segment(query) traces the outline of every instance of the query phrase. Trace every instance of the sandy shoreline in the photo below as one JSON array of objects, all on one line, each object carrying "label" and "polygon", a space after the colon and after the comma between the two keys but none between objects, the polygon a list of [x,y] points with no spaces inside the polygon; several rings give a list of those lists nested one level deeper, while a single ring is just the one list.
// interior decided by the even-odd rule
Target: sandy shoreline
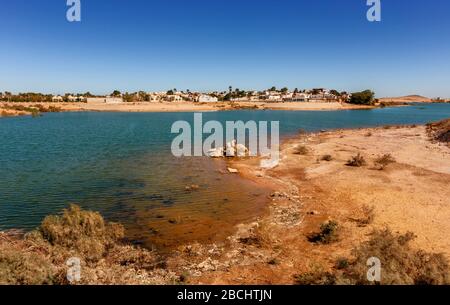
[{"label": "sandy shoreline", "polygon": [[[279,166],[271,170],[260,170],[257,160],[231,161],[231,166],[238,168],[242,176],[261,183],[262,188],[268,185],[278,190],[270,197],[266,214],[252,223],[239,225],[235,234],[229,238],[220,255],[200,258],[210,263],[213,270],[206,272],[199,272],[199,276],[192,279],[193,283],[222,284],[292,284],[295,274],[311,271],[311,265],[319,265],[326,270],[333,269],[338,258],[351,256],[351,250],[368,239],[373,230],[389,227],[393,232],[403,233],[412,232],[418,237],[412,242],[412,247],[432,253],[442,253],[450,259],[450,242],[447,237],[450,226],[450,154],[450,149],[446,145],[430,142],[424,126],[411,127],[386,127],[352,130],[339,130],[295,137],[284,142],[281,151],[282,160]],[[337,221],[341,228],[339,241],[328,245],[312,244],[307,238],[308,234],[318,230],[320,224],[330,219]],[[390,153],[396,161],[380,171],[374,164],[375,158]],[[365,158],[368,165],[361,167],[349,167],[344,164],[359,151]],[[359,225],[359,219],[365,218],[365,206],[374,207],[374,221],[364,226]],[[299,144],[308,148],[306,156],[292,153]],[[332,156],[332,161],[324,161],[320,158],[328,153]]]},{"label": "sandy shoreline", "polygon": [[[290,110],[294,111],[299,110],[305,111],[330,110],[369,109],[375,108],[372,106],[362,106],[336,102],[332,103],[316,103],[294,102],[267,103],[263,102],[236,102],[232,103],[228,102],[208,103],[178,102],[152,102],[150,103],[128,103],[116,104],[94,103],[39,103],[44,107],[54,106],[60,108],[61,111],[74,111],[121,112],[196,112],[221,111],[246,109],[255,110]],[[22,115],[28,113],[16,111],[9,109],[3,109],[5,105],[15,105],[14,103],[0,103],[0,117],[2,114],[2,110],[5,111],[5,115]],[[16,103],[20,105],[27,107],[33,106],[33,103]]]}]

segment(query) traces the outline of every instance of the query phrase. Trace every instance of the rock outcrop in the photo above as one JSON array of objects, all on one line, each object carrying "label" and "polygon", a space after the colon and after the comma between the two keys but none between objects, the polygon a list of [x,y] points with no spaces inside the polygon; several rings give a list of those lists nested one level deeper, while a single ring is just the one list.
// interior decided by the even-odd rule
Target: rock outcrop
[{"label": "rock outcrop", "polygon": [[236,139],[232,141],[227,143],[225,147],[221,147],[209,150],[207,154],[208,156],[213,158],[228,157],[245,157],[250,156],[250,152],[249,150],[245,145],[241,144],[237,144],[237,143]]}]

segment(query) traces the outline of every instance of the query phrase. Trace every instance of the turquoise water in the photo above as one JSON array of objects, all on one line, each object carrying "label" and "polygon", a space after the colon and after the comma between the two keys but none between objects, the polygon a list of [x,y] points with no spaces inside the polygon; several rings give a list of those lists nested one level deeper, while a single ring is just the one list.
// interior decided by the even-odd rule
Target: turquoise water
[{"label": "turquoise water", "polygon": [[[46,215],[59,212],[70,203],[77,203],[84,207],[98,211],[109,219],[124,223],[131,238],[146,244],[171,244],[194,235],[200,239],[212,239],[206,233],[202,235],[195,232],[199,228],[213,231],[219,228],[226,228],[253,215],[253,211],[262,208],[265,194],[250,182],[221,172],[226,168],[223,161],[204,158],[175,158],[170,155],[170,145],[174,135],[170,133],[172,123],[177,120],[193,121],[193,113],[108,113],[80,112],[76,113],[49,113],[40,118],[22,117],[0,119],[0,230],[15,228],[30,229],[36,227]],[[295,134],[299,129],[314,130],[373,126],[391,124],[420,124],[450,117],[450,104],[416,104],[412,106],[369,110],[329,111],[253,111],[208,112],[203,114],[203,120],[233,121],[238,120],[246,121],[253,120],[280,121],[281,135]],[[198,190],[189,193],[185,188],[193,184],[200,185]]]}]

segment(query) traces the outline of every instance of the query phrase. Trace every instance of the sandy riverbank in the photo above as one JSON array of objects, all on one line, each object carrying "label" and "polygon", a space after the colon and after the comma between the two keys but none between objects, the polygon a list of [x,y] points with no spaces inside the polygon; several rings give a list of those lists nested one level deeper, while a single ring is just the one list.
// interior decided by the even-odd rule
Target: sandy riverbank
[{"label": "sandy riverbank", "polygon": [[[363,242],[368,240],[372,231],[389,227],[392,231],[401,234],[412,232],[418,237],[411,242],[411,248],[432,253],[443,253],[445,257],[450,258],[450,242],[447,236],[450,229],[450,150],[446,145],[430,142],[424,126],[333,131],[309,135],[303,135],[287,141],[282,145],[282,160],[278,167],[270,170],[260,170],[256,160],[251,160],[232,162],[232,166],[239,169],[243,176],[265,184],[270,183],[280,191],[272,195],[266,215],[253,223],[239,226],[236,234],[229,238],[229,250],[216,257],[210,258],[209,265],[214,271],[204,273],[192,280],[196,283],[228,284],[293,284],[295,274],[310,271],[318,266],[325,270],[332,270],[340,257],[351,257],[352,250]],[[330,244],[318,244],[310,242],[307,237],[319,229],[321,224],[330,219],[336,221],[340,228],[338,241]],[[359,152],[364,156],[368,165],[360,167],[346,166],[346,161]],[[390,154],[396,160],[381,171],[373,162],[385,154]],[[293,153],[298,145],[307,147],[306,155]],[[362,221],[368,217],[367,207],[374,207],[370,221]],[[332,161],[320,160],[325,155],[331,155]]]},{"label": "sandy riverbank", "polygon": [[[88,111],[111,112],[199,112],[212,111],[235,110],[241,109],[278,110],[337,110],[360,109],[369,109],[374,107],[366,106],[354,105],[343,103],[316,103],[294,102],[269,103],[261,102],[236,102],[232,103],[228,102],[208,103],[178,102],[153,102],[149,103],[126,103],[116,104],[94,103],[39,103],[44,107],[54,106],[59,108],[63,111]],[[7,103],[0,103],[0,116],[3,110],[10,112],[12,111],[4,109]],[[20,105],[27,107],[35,105],[32,103],[20,103]],[[16,112],[15,115],[26,114]]]}]

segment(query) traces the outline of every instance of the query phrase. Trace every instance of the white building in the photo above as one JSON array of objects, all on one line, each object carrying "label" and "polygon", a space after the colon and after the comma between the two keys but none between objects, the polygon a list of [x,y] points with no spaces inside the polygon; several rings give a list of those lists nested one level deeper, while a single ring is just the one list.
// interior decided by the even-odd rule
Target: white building
[{"label": "white building", "polygon": [[218,98],[216,97],[215,97],[208,95],[203,94],[198,97],[198,102],[204,103],[213,102],[218,102]]},{"label": "white building", "polygon": [[310,95],[305,93],[295,93],[291,98],[287,99],[287,101],[306,102],[308,102],[310,98]]},{"label": "white building", "polygon": [[109,96],[105,97],[91,97],[87,98],[87,103],[98,103],[115,104],[119,104],[124,102],[122,97],[112,97]]},{"label": "white building", "polygon": [[73,102],[81,102],[87,100],[82,96],[74,96],[70,95],[67,97],[68,101]]},{"label": "white building", "polygon": [[271,95],[273,94],[269,95],[268,94],[267,99],[270,101],[280,101],[282,100],[281,95]]},{"label": "white building", "polygon": [[63,101],[63,97],[58,95],[57,96],[53,96],[52,99],[53,102],[61,102]]}]

